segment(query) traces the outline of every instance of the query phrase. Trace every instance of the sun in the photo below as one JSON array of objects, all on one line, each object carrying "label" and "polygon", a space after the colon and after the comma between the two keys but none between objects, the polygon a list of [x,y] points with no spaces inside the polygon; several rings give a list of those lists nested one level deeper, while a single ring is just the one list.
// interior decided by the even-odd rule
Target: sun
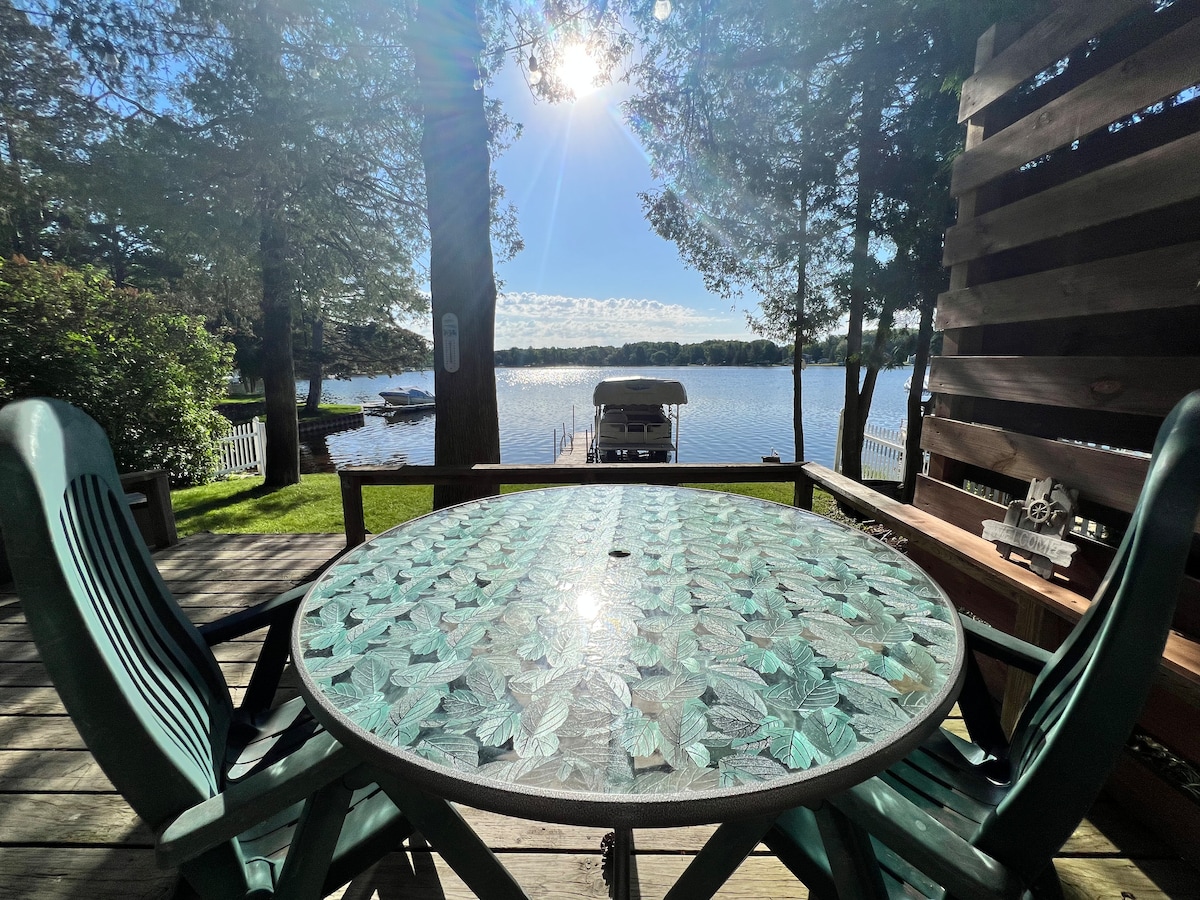
[{"label": "sun", "polygon": [[575,43],[565,49],[559,62],[557,75],[564,87],[578,99],[598,89],[597,79],[599,74],[599,66],[588,50],[585,44]]}]

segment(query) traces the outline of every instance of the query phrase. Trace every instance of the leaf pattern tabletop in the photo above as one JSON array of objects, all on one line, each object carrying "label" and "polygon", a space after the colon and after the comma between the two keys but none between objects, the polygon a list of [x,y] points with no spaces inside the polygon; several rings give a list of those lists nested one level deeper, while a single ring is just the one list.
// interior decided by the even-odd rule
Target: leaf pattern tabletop
[{"label": "leaf pattern tabletop", "polygon": [[646,796],[730,789],[780,779],[842,759],[903,729],[934,699],[941,702],[961,650],[957,620],[942,590],[897,552],[864,533],[801,510],[736,495],[676,488],[624,485],[549,489],[509,494],[435,512],[374,537],[325,573],[306,598],[295,635],[305,677],[339,719],[381,743],[474,778],[540,790]]}]

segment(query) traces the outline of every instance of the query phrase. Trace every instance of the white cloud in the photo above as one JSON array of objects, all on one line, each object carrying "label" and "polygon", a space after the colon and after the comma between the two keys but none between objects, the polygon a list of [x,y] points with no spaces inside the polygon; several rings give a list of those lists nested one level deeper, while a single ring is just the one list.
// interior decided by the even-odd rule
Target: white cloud
[{"label": "white cloud", "polygon": [[517,347],[573,347],[593,345],[614,346],[640,341],[673,341],[690,344],[711,339],[750,339],[743,316],[737,312],[715,314],[677,304],[667,304],[645,299],[610,298],[605,300],[516,292],[503,294],[498,298],[495,343],[498,349]]}]

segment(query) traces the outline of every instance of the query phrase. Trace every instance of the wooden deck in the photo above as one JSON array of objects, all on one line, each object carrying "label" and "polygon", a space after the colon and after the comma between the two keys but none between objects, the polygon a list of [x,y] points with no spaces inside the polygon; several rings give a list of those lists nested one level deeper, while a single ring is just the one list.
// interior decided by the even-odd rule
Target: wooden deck
[{"label": "wooden deck", "polygon": [[[175,876],[154,866],[151,837],[111,787],[79,739],[39,661],[15,596],[0,589],[0,898],[69,898],[85,896],[90,900],[166,898],[174,892]],[[155,555],[165,577],[194,621],[205,622],[306,580],[344,547],[343,535],[204,535],[196,535]],[[1070,898],[1200,898],[1200,875],[1144,832],[1123,821],[1111,805],[1102,800],[1068,843],[1057,862]],[[598,848],[604,830],[547,825],[465,810],[467,817],[534,898],[606,898]],[[338,895],[350,900],[463,900],[473,896],[427,847],[395,853]],[[712,829],[688,828],[636,832],[636,870],[642,898],[661,897]],[[807,891],[765,850],[752,856],[718,896],[748,900],[804,898]],[[221,647],[219,657],[235,694],[244,686],[258,644],[249,640]]]}]

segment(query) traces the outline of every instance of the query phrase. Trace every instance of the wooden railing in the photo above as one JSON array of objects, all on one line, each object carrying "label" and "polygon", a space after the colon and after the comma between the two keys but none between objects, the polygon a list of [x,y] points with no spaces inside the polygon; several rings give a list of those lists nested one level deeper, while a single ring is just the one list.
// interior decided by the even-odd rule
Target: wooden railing
[{"label": "wooden railing", "polygon": [[795,504],[812,509],[811,481],[802,477],[802,463],[652,464],[602,463],[583,466],[485,464],[470,466],[350,466],[339,469],[347,546],[352,548],[366,539],[362,491],[364,486],[399,485],[458,485],[543,484],[547,485],[632,483],[677,485],[683,483],[796,483]]}]

